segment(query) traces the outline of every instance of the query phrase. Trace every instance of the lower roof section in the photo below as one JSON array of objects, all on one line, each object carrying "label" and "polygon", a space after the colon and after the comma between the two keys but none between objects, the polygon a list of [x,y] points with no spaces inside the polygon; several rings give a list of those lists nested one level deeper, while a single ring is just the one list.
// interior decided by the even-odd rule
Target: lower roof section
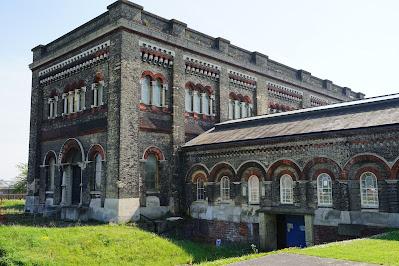
[{"label": "lower roof section", "polygon": [[320,107],[306,109],[278,114],[266,115],[217,124],[215,127],[186,143],[183,148],[198,146],[237,142],[299,135],[330,132],[337,131],[366,128],[399,124],[399,93],[394,95],[384,96],[349,102]]}]

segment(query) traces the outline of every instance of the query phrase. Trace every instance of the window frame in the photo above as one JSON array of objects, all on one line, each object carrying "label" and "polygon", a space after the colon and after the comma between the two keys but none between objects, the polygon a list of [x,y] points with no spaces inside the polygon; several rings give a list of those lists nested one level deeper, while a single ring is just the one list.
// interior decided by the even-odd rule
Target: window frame
[{"label": "window frame", "polygon": [[199,201],[205,201],[205,178],[203,177],[198,177],[196,181],[196,200]]},{"label": "window frame", "polygon": [[[283,174],[280,178],[280,203],[283,204],[293,204],[293,192],[294,182],[292,176],[288,174]],[[283,181],[286,180],[290,182],[289,185],[289,187],[285,187],[282,185],[288,185]],[[288,177],[289,179],[289,180],[287,179]]]},{"label": "window frame", "polygon": [[[377,176],[373,173],[369,171],[367,171],[362,173],[359,180],[360,184],[360,192],[361,204],[361,208],[368,209],[378,209],[379,207],[379,200],[378,185],[378,181]],[[370,195],[368,195],[368,190],[371,189],[366,187],[362,184],[366,182],[365,178],[367,177],[366,175],[373,178],[373,182],[375,186],[372,189],[376,190],[373,192],[375,201],[374,203],[370,203]],[[366,197],[367,199],[364,198]]]},{"label": "window frame", "polygon": [[[318,206],[325,207],[331,207],[333,206],[332,187],[332,179],[330,175],[326,173],[322,173],[320,174],[319,174],[316,181],[317,183],[317,190]],[[327,186],[324,186],[325,177],[327,180]],[[327,200],[324,199],[329,199]]]},{"label": "window frame", "polygon": [[[248,203],[251,205],[256,205],[260,203],[260,181],[259,177],[255,175],[251,175],[248,179]],[[255,195],[256,197],[253,196]]]},{"label": "window frame", "polygon": [[[220,180],[220,192],[221,200],[224,201],[229,201],[230,199],[230,180],[228,176],[223,176]],[[227,187],[226,185],[227,183]]]}]

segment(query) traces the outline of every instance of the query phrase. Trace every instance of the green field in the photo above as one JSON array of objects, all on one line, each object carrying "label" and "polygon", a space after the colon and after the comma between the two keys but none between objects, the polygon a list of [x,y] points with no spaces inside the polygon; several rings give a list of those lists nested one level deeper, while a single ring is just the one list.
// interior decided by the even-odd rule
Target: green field
[{"label": "green field", "polygon": [[285,252],[315,256],[321,257],[341,259],[354,261],[388,265],[399,265],[399,232],[395,231],[368,238],[345,241],[310,247],[303,249],[295,249],[285,250]]}]

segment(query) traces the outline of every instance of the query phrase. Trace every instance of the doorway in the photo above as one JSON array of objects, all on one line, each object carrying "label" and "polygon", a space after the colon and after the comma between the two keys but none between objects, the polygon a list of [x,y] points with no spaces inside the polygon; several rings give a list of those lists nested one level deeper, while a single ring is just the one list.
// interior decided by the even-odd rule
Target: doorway
[{"label": "doorway", "polygon": [[298,215],[277,215],[277,248],[280,249],[290,247],[306,247],[305,229],[305,225],[304,216]]}]

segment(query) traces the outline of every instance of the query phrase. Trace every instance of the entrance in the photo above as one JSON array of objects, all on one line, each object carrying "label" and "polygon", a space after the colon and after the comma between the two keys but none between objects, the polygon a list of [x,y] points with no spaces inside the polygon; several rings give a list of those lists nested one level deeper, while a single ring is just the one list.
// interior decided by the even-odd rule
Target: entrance
[{"label": "entrance", "polygon": [[305,228],[304,216],[296,215],[277,215],[277,248],[279,249],[289,247],[306,247]]}]

